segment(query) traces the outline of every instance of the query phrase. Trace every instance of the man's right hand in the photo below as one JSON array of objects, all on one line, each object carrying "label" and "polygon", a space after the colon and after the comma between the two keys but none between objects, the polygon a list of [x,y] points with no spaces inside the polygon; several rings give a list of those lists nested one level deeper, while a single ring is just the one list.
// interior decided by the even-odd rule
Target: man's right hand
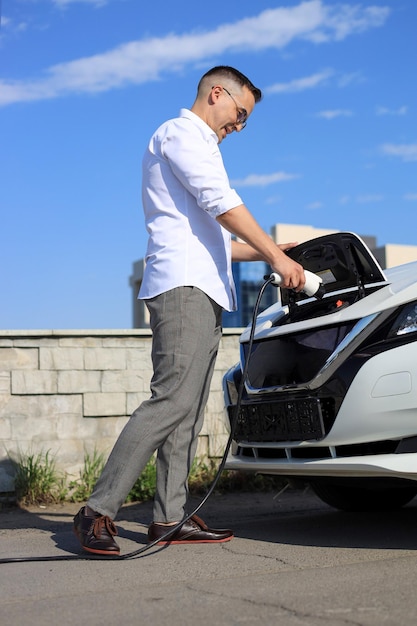
[{"label": "man's right hand", "polygon": [[280,248],[279,251],[280,253],[277,258],[271,266],[274,272],[280,275],[281,279],[281,288],[293,289],[297,292],[300,292],[303,288],[305,284],[305,276],[303,267],[298,263],[289,258]]}]

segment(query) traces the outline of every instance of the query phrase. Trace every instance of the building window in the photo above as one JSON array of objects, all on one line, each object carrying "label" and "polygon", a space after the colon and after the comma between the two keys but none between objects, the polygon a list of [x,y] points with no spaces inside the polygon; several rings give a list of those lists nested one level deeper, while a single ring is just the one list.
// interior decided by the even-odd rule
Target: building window
[{"label": "building window", "polygon": [[[271,270],[267,263],[260,261],[256,262],[237,262],[232,264],[232,271],[236,287],[238,308],[237,311],[223,313],[223,326],[228,328],[233,327],[245,327],[251,322],[254,308],[259,291],[264,281],[264,276],[270,274]],[[260,304],[259,313],[277,301],[277,288],[270,286],[264,293]]]}]

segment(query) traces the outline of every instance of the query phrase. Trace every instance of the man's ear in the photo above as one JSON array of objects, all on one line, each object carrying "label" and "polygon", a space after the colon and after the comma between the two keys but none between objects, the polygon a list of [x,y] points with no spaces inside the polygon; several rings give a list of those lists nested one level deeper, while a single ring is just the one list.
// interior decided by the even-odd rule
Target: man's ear
[{"label": "man's ear", "polygon": [[210,93],[210,98],[212,102],[213,102],[217,101],[220,96],[222,92],[222,86],[220,85],[216,85],[212,87]]}]

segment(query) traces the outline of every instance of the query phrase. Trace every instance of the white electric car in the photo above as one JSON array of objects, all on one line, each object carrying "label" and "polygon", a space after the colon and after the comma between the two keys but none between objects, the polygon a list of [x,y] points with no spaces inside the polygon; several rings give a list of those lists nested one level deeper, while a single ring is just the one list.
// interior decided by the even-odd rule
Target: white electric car
[{"label": "white electric car", "polygon": [[[253,337],[250,325],[240,337],[240,363],[231,368],[224,377],[223,386],[228,418],[233,430],[233,441],[226,463],[227,469],[298,478],[310,484],[320,498],[332,506],[346,510],[376,510],[397,508],[406,504],[417,494],[417,261],[383,271],[364,242],[353,233],[335,233],[306,242],[289,251],[289,256],[322,279],[325,294],[321,299],[281,289],[280,300],[257,316]],[[239,389],[242,373],[246,373],[239,403]]]}]

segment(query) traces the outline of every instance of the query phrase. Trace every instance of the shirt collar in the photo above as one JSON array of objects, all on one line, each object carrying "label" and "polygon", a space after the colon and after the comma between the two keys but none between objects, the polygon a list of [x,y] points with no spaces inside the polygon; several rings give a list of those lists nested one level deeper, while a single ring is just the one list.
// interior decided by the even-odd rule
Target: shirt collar
[{"label": "shirt collar", "polygon": [[217,144],[218,140],[216,133],[198,116],[190,110],[183,107],[180,111],[180,117],[189,119],[198,126],[207,137],[213,137]]}]

